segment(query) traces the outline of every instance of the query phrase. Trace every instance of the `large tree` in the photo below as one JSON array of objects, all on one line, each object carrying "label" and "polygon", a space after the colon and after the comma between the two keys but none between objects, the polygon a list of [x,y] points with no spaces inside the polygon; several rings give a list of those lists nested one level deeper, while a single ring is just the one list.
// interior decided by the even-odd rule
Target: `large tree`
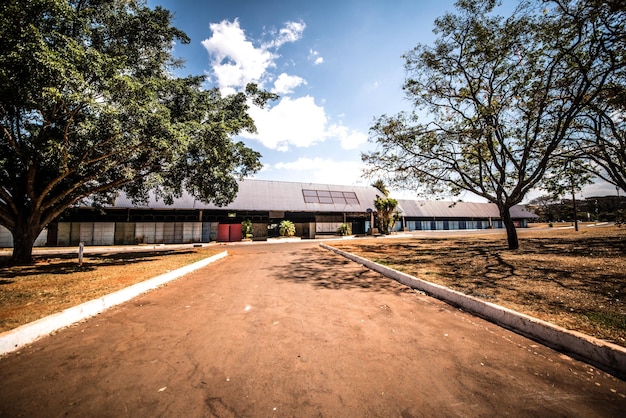
[{"label": "large tree", "polygon": [[170,54],[174,42],[189,42],[188,36],[171,25],[172,13],[162,8],[149,9],[142,0],[4,0],[0,6],[0,121],[2,133],[0,140],[0,224],[11,230],[14,240],[13,262],[30,262],[34,241],[41,230],[67,208],[87,197],[94,203],[109,199],[122,190],[137,199],[144,199],[150,189],[167,199],[187,190],[203,201],[224,204],[232,200],[237,192],[236,178],[260,169],[259,154],[231,138],[244,130],[255,131],[254,123],[247,112],[251,99],[258,105],[273,97],[250,84],[245,92],[223,98],[217,90],[202,89],[203,77],[175,78],[171,69],[180,64]]},{"label": "large tree", "polygon": [[584,186],[592,183],[592,169],[588,162],[584,159],[578,158],[574,155],[565,153],[561,155],[556,154],[550,163],[542,182],[542,188],[553,195],[554,201],[569,193],[572,197],[573,212],[575,231],[579,231],[577,203],[576,200],[576,194],[582,191]]},{"label": "large tree", "polygon": [[626,191],[626,82],[619,86],[610,86],[595,106],[591,108],[579,119],[581,127],[578,140],[580,155],[587,158],[595,164],[597,176],[621,189]]},{"label": "large tree", "polygon": [[624,65],[617,52],[625,46],[619,35],[607,29],[607,25],[622,24],[626,19],[623,3],[594,0],[532,1],[524,3],[508,18],[496,15],[496,0],[458,0],[456,14],[449,13],[435,20],[435,32],[438,36],[434,46],[419,45],[405,55],[407,78],[403,88],[414,106],[414,112],[380,116],[370,130],[370,139],[378,145],[376,150],[363,155],[363,160],[369,165],[368,174],[378,176],[385,174],[390,185],[418,189],[433,193],[469,191],[497,205],[507,232],[508,247],[515,250],[519,246],[516,229],[510,215],[510,208],[519,203],[542,179],[552,155],[565,141],[569,141],[576,126],[574,120],[599,96],[610,77]]},{"label": "large tree", "polygon": [[[580,127],[578,142],[584,155],[597,165],[597,175],[604,180],[626,191],[626,67],[622,66],[614,72],[602,92],[597,98],[593,106],[587,109],[578,120]],[[603,39],[607,49],[615,51],[616,59],[623,64],[626,60],[626,23],[624,17],[624,11],[626,5],[623,1],[615,0],[607,1],[601,2],[604,7],[598,9],[597,14],[603,18],[602,34],[606,34]],[[612,16],[604,11],[612,11]]]}]

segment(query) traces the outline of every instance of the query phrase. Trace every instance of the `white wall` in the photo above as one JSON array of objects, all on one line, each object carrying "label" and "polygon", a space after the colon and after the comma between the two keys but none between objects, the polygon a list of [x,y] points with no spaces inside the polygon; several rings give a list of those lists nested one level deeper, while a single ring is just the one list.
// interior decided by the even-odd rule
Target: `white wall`
[{"label": "white wall", "polygon": [[[11,233],[8,229],[3,226],[0,226],[0,248],[13,248],[13,237]],[[47,243],[47,237],[48,233],[46,228],[40,233],[34,242],[34,246],[45,246]]]}]

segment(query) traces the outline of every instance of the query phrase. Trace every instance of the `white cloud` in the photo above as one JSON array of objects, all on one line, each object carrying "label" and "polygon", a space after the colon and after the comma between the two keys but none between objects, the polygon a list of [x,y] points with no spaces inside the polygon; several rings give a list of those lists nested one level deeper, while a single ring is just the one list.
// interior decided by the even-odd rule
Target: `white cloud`
[{"label": "white cloud", "polygon": [[323,108],[316,105],[311,95],[293,99],[286,97],[282,98],[278,104],[273,107],[260,108],[253,105],[248,111],[254,120],[257,128],[258,134],[243,133],[242,137],[258,140],[266,147],[286,152],[290,146],[301,147],[307,147],[313,144],[324,141],[326,134],[325,129],[327,118]]},{"label": "white cloud", "polygon": [[302,35],[307,25],[302,21],[298,22],[286,22],[284,27],[278,31],[278,36],[274,39],[267,43],[262,46],[266,49],[273,48],[278,48],[286,43],[292,43],[297,41],[302,38]]},{"label": "white cloud", "polygon": [[202,44],[212,57],[211,64],[220,89],[231,89],[245,86],[248,82],[259,82],[269,67],[273,66],[276,56],[264,48],[255,48],[252,42],[248,41],[244,32],[240,27],[237,18],[232,22],[225,20],[219,23],[210,24],[210,28],[213,33],[211,37],[202,41]]},{"label": "white cloud", "polygon": [[310,49],[308,58],[311,62],[312,59],[314,65],[318,65],[323,63],[324,62],[324,58],[320,56],[319,57],[319,52],[312,49]]},{"label": "white cloud", "polygon": [[330,126],[328,130],[328,136],[337,138],[340,142],[343,149],[348,150],[355,149],[359,148],[362,144],[366,143],[368,138],[365,134],[356,130],[349,130],[346,126],[339,124],[335,124]]},{"label": "white cloud", "polygon": [[327,158],[315,157],[317,158],[300,158],[291,162],[279,162],[270,167],[269,171],[283,171],[286,173],[281,178],[288,178],[293,181],[298,181],[328,184],[363,184],[362,176],[363,164],[359,161],[339,161]]},{"label": "white cloud", "polygon": [[246,133],[240,134],[246,138],[259,141],[268,148],[286,152],[292,147],[305,148],[325,141],[329,139],[336,139],[340,144],[342,149],[348,150],[355,149],[367,142],[367,136],[363,133],[345,126],[341,123],[328,125],[328,119],[323,107],[317,105],[311,95],[298,98],[283,97],[275,107],[260,108],[253,106],[248,110],[257,128],[257,134]]},{"label": "white cloud", "polygon": [[[292,94],[297,87],[308,84],[306,80],[301,77],[283,72],[276,77],[275,73],[278,48],[286,43],[296,42],[301,39],[306,26],[304,22],[288,22],[280,30],[264,35],[272,38],[267,43],[254,45],[248,38],[236,18],[233,22],[227,20],[209,25],[212,32],[211,37],[201,42],[210,55],[211,72],[208,72],[223,94],[230,94],[241,90],[248,82],[253,82],[282,96],[281,100],[276,104],[270,104],[263,108],[251,106],[248,113],[254,119],[258,132],[254,134],[243,132],[242,137],[258,141],[269,149],[287,151],[292,148],[304,148],[332,139],[337,140],[344,150],[354,150],[367,141],[365,134],[349,129],[340,122],[329,126],[329,119],[323,106],[324,100],[318,105],[313,97],[307,96],[294,98],[286,96]],[[322,63],[323,59],[316,50],[310,49],[308,59],[316,64]],[[272,81],[273,86],[264,87]]]},{"label": "white cloud", "polygon": [[275,60],[279,57],[269,49],[276,49],[284,44],[298,41],[307,25],[303,22],[287,22],[284,27],[279,30],[274,39],[258,47],[248,40],[244,31],[239,25],[239,21],[236,19],[231,22],[227,20],[209,25],[212,32],[211,37],[201,42],[211,57],[212,74],[215,78],[220,89],[225,94],[231,93],[240,89],[250,82],[255,82],[262,85],[269,68],[275,67]]},{"label": "white cloud", "polygon": [[620,190],[618,191],[614,185],[600,179],[595,179],[595,182],[592,184],[584,187],[581,193],[584,198],[600,197],[605,196],[615,196],[619,194],[623,196],[625,192]]},{"label": "white cloud", "polygon": [[289,75],[285,73],[281,73],[276,80],[274,84],[273,92],[280,94],[288,94],[293,92],[293,89],[297,87],[302,84],[307,84],[303,78],[296,76]]}]

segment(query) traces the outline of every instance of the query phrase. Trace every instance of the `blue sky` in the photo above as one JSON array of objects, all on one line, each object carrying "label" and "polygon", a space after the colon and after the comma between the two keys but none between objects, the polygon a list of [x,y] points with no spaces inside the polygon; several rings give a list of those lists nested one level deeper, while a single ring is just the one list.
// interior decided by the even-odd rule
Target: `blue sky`
[{"label": "blue sky", "polygon": [[[159,5],[175,13],[174,25],[191,37],[190,45],[174,45],[174,56],[185,59],[185,67],[176,71],[179,76],[204,74],[208,76],[207,87],[219,87],[224,94],[240,90],[249,82],[255,82],[265,89],[279,94],[281,98],[265,109],[251,108],[250,112],[258,128],[258,135],[243,134],[239,139],[262,154],[263,169],[253,177],[260,179],[351,185],[367,185],[372,181],[362,177],[361,153],[374,147],[367,140],[369,128],[377,116],[411,109],[401,90],[405,76],[402,55],[419,43],[432,43],[435,37],[432,31],[434,19],[453,9],[454,0],[397,0],[393,2],[378,0],[255,1],[251,0],[147,0],[150,7]],[[411,197],[406,193],[396,192],[395,197]],[[463,200],[478,200],[464,195]]]}]

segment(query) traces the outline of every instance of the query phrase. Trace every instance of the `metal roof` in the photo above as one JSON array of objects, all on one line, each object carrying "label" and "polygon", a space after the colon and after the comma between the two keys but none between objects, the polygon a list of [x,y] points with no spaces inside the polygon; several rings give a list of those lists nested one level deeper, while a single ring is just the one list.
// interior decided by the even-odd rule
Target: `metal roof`
[{"label": "metal roof", "polygon": [[[238,182],[239,188],[238,194],[232,203],[223,207],[204,203],[187,193],[180,197],[175,199],[172,205],[168,205],[161,200],[156,200],[152,193],[146,205],[134,205],[129,198],[122,194],[116,200],[113,207],[118,208],[184,209],[228,210],[249,211],[279,211],[302,212],[362,212],[375,211],[374,204],[377,195],[382,194],[378,190],[372,187],[318,184],[314,183],[304,183],[247,179]],[[304,198],[303,190],[313,190],[333,192],[352,192],[357,196],[358,204],[316,203],[307,203]]]},{"label": "metal roof", "polygon": [[[168,205],[162,200],[157,200],[152,193],[146,205],[135,205],[124,193],[119,196],[112,207],[117,208],[179,209],[249,211],[270,211],[332,213],[362,213],[376,211],[374,204],[376,197],[382,193],[372,186],[353,186],[246,179],[238,182],[239,192],[232,203],[223,207],[204,203],[186,192],[179,198],[174,199],[173,204]],[[398,200],[400,210],[406,217],[429,218],[500,218],[496,204],[486,203],[431,201]],[[303,190],[355,193],[359,204],[311,203],[305,201]],[[516,206],[510,209],[514,219],[524,218],[528,219],[537,217],[523,206]]]},{"label": "metal roof", "polygon": [[[501,218],[496,204],[490,203],[459,202],[441,201],[427,201],[405,200],[398,200],[401,211],[405,217],[426,218],[479,218],[483,219],[490,218]],[[527,219],[536,218],[538,216],[527,210],[525,206],[521,205],[516,205],[509,210],[513,219]]]}]

